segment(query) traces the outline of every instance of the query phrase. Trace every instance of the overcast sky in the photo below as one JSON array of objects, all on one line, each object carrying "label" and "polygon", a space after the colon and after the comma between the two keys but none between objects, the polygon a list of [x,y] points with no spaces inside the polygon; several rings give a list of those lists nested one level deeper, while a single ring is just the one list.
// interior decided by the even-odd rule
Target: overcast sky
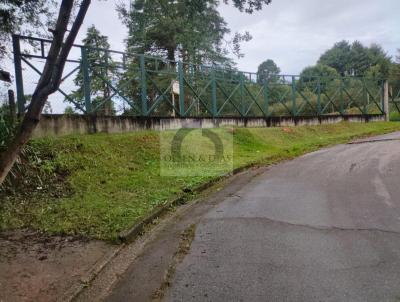
[{"label": "overcast sky", "polygon": [[[322,53],[336,42],[344,39],[351,41],[358,40],[368,45],[374,42],[381,44],[390,55],[394,56],[397,48],[400,48],[400,0],[272,0],[272,3],[261,11],[250,15],[240,12],[231,6],[222,4],[219,9],[233,32],[240,32],[249,31],[253,37],[252,41],[243,44],[242,50],[246,57],[237,60],[239,69],[247,71],[256,71],[258,65],[266,59],[271,58],[279,65],[283,73],[292,74],[298,74],[304,67],[314,64]],[[120,50],[124,49],[123,41],[126,36],[126,29],[121,23],[115,10],[115,4],[121,1],[101,1],[95,0],[91,6],[79,39],[83,37],[86,28],[92,24],[99,28],[103,34],[108,35],[112,48]],[[121,0],[127,4],[128,0]]]}]

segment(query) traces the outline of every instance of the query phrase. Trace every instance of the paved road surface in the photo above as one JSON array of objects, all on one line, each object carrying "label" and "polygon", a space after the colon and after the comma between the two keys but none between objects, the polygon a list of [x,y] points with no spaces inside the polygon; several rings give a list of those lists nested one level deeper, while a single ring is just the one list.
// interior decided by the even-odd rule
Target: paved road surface
[{"label": "paved road surface", "polygon": [[[198,204],[188,207],[164,226],[144,248],[134,262],[129,263],[123,253],[117,262],[128,265],[128,270],[120,269],[121,273],[112,272],[93,284],[77,301],[98,301],[104,299],[109,302],[130,301],[149,301],[161,283],[179,243],[181,232],[191,224],[196,223],[196,234],[189,253],[177,266],[169,287],[164,292],[164,301],[247,301],[302,301],[306,302],[321,301],[391,301],[400,302],[400,133],[374,138],[374,142],[338,146],[309,154],[300,158],[265,169],[252,170],[234,177],[230,184]],[[117,270],[122,265],[114,265],[111,270]]]},{"label": "paved road surface", "polygon": [[319,151],[273,167],[265,173],[259,176],[232,196],[228,197],[205,215],[197,226],[196,235],[191,247],[191,251],[177,267],[170,289],[166,292],[165,301],[316,301],[400,301],[400,132],[380,137],[374,142],[339,146]]}]

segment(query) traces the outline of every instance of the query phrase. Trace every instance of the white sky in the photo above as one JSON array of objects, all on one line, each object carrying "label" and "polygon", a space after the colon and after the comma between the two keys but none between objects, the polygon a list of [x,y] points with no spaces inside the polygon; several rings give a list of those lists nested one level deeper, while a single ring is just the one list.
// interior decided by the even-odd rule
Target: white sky
[{"label": "white sky", "polygon": [[400,0],[274,0],[271,5],[254,15],[248,15],[240,14],[232,8],[224,7],[221,12],[234,30],[248,30],[253,36],[253,40],[242,47],[246,57],[239,62],[240,69],[256,70],[257,66],[265,59],[272,58],[280,66],[283,73],[298,74],[304,67],[315,64],[321,54],[336,42],[342,40],[347,40],[351,41],[358,40],[367,45],[375,42],[380,44],[392,57],[396,52],[396,48],[400,48],[400,37],[399,33],[400,25]]},{"label": "white sky", "polygon": [[[304,67],[315,64],[321,54],[336,42],[342,40],[358,40],[365,44],[378,43],[393,57],[396,53],[396,49],[400,47],[400,0],[272,0],[272,3],[261,11],[250,15],[240,12],[231,6],[222,4],[219,9],[233,32],[240,32],[249,31],[253,37],[252,41],[243,44],[242,51],[246,57],[236,61],[240,70],[256,72],[258,64],[267,59],[273,59],[285,74],[299,74]],[[127,32],[125,26],[121,23],[115,10],[116,3],[123,2],[127,3],[129,0],[108,1],[94,0],[89,10],[77,42],[80,42],[85,35],[86,29],[93,24],[105,35],[109,37],[109,42],[112,49],[124,50],[124,40]],[[65,104],[57,100],[53,105],[53,112],[62,112]]]},{"label": "white sky", "polygon": [[[258,65],[266,59],[271,58],[279,65],[283,73],[292,74],[298,74],[305,67],[314,64],[322,53],[336,42],[342,40],[358,40],[367,45],[375,42],[380,44],[391,56],[395,55],[396,49],[400,47],[400,0],[272,0],[272,3],[261,11],[250,15],[240,12],[232,6],[222,4],[219,9],[232,31],[249,31],[253,37],[252,41],[243,44],[242,51],[246,56],[237,61],[239,69],[247,71],[256,71]],[[93,24],[100,29],[103,34],[108,36],[112,48],[124,50],[123,40],[126,36],[126,29],[121,23],[115,10],[115,4],[122,1],[127,4],[128,0],[111,1],[104,1],[95,0],[90,8],[79,38],[81,40],[87,27]]]}]

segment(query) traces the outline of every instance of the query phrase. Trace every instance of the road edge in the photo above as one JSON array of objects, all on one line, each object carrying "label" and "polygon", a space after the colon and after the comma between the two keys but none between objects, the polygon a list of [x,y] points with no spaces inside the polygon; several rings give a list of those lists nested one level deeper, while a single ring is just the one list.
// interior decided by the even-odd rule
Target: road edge
[{"label": "road edge", "polygon": [[[189,192],[181,195],[163,205],[158,207],[145,217],[128,229],[119,233],[118,238],[119,247],[103,259],[99,264],[94,266],[90,271],[87,277],[82,279],[80,283],[69,290],[57,301],[66,301],[71,302],[75,300],[82,292],[102,271],[120,252],[126,245],[133,242],[141,235],[145,232],[147,227],[160,217],[169,212],[175,207],[183,205],[187,203],[193,195],[201,193],[219,182],[226,180],[240,173],[250,169],[264,167],[268,167],[303,156],[311,153],[338,145],[349,144],[357,144],[356,140],[365,137],[379,136],[375,134],[368,134],[350,138],[346,142],[342,142],[337,144],[331,144],[311,150],[299,155],[287,158],[283,158],[279,156],[274,156],[265,158],[262,160],[271,160],[271,163],[256,162],[250,163],[234,169],[230,172],[213,178],[204,183],[198,185]],[[397,131],[391,131],[384,134],[399,132]]]}]

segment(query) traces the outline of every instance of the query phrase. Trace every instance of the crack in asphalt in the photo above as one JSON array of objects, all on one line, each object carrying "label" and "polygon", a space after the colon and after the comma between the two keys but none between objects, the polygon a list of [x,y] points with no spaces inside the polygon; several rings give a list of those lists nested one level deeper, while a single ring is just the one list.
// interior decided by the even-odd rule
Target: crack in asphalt
[{"label": "crack in asphalt", "polygon": [[176,268],[179,263],[182,262],[185,257],[189,252],[191,247],[191,244],[194,239],[195,235],[196,225],[192,224],[181,233],[181,237],[179,243],[178,249],[175,253],[171,262],[167,270],[162,283],[158,289],[154,292],[151,301],[156,302],[162,301],[166,291],[171,284],[173,278],[175,274]]},{"label": "crack in asphalt", "polygon": [[347,143],[348,145],[357,144],[371,143],[378,142],[396,141],[400,141],[400,138],[386,138],[382,139],[367,140],[361,141],[356,141]]},{"label": "crack in asphalt", "polygon": [[364,265],[358,265],[341,268],[338,268],[327,270],[332,272],[339,271],[345,271],[361,269],[370,268],[376,268],[381,266],[388,265],[389,263],[383,260],[379,260],[381,261],[377,261],[377,262]]},{"label": "crack in asphalt", "polygon": [[387,230],[378,228],[350,228],[335,226],[326,226],[294,223],[286,221],[272,219],[267,217],[221,217],[219,218],[213,218],[205,219],[206,221],[219,220],[259,220],[268,221],[268,223],[272,223],[286,225],[294,227],[302,227],[311,229],[319,231],[352,231],[356,232],[360,231],[373,232],[378,232],[392,234],[396,235],[400,235],[400,231]]}]

